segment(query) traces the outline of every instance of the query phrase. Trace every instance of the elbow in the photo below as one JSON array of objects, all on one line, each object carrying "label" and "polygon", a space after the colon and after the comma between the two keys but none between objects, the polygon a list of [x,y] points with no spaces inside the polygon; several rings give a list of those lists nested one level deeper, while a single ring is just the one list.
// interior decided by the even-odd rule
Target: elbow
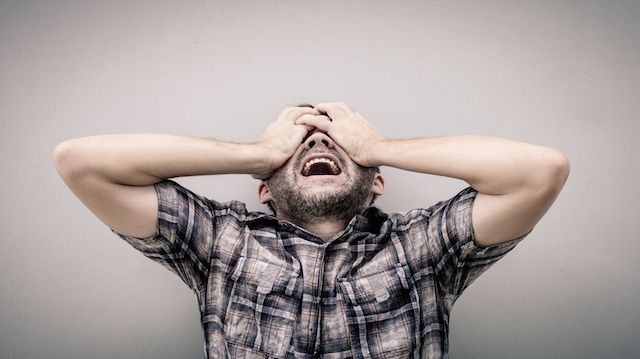
[{"label": "elbow", "polygon": [[71,165],[74,163],[70,141],[67,141],[57,144],[53,150],[52,158],[54,166],[59,175],[64,179],[69,175]]},{"label": "elbow", "polygon": [[552,172],[555,178],[564,183],[568,177],[570,173],[570,163],[568,157],[563,153],[558,150],[556,154],[551,161]]},{"label": "elbow", "polygon": [[563,153],[556,150],[552,150],[547,161],[547,169],[544,183],[544,187],[556,193],[562,189],[568,178],[571,168],[569,158]]},{"label": "elbow", "polygon": [[80,162],[77,140],[73,139],[59,143],[53,150],[52,159],[55,167],[59,175],[66,181],[74,178],[78,176],[78,173],[81,173],[81,160]]},{"label": "elbow", "polygon": [[55,168],[59,172],[65,168],[68,167],[71,162],[71,148],[70,141],[66,141],[56,145],[53,151],[52,157]]}]

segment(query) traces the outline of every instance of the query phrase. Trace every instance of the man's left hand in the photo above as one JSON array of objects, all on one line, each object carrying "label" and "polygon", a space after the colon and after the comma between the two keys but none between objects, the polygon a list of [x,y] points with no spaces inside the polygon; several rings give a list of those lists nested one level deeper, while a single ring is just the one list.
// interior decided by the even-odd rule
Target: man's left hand
[{"label": "man's left hand", "polygon": [[324,103],[316,105],[315,109],[322,113],[327,115],[331,120],[325,118],[308,116],[297,119],[295,123],[309,125],[313,126],[328,134],[338,145],[344,149],[355,162],[366,167],[376,166],[370,159],[370,149],[377,143],[385,140],[385,137],[369,122],[360,114],[354,111],[345,104],[339,103]]}]

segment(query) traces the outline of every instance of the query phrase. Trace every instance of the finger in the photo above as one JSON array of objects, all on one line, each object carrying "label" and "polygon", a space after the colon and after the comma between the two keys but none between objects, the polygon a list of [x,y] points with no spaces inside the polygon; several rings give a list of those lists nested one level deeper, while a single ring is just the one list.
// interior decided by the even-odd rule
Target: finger
[{"label": "finger", "polygon": [[320,123],[320,126],[324,126],[321,124],[330,124],[331,120],[328,116],[324,115],[305,114],[301,116],[294,122],[294,123],[298,125],[305,125],[315,127],[317,127],[316,124]]},{"label": "finger", "polygon": [[349,106],[342,102],[334,102],[330,103],[321,103],[315,106],[314,108],[319,109],[322,113],[324,109],[325,111],[329,109],[345,111],[343,112],[348,113],[353,112],[353,111]]},{"label": "finger", "polygon": [[302,124],[294,122],[294,126],[298,126],[302,132],[306,132],[307,133],[312,131],[316,129],[314,126],[305,124]]},{"label": "finger", "polygon": [[299,125],[305,125],[314,127],[319,129],[325,132],[328,132],[332,124],[331,119],[327,116],[321,115],[317,115],[307,114],[298,118],[295,123]]},{"label": "finger", "polygon": [[303,126],[305,129],[307,133],[312,131],[315,130],[315,127],[311,125],[301,124],[300,125],[296,124],[296,125],[301,126]]},{"label": "finger", "polygon": [[319,114],[319,112],[313,108],[303,107],[289,107],[284,109],[283,109],[279,116],[278,115],[277,121],[286,122],[290,123],[296,121],[294,120],[304,114]]},{"label": "finger", "polygon": [[331,119],[339,121],[353,114],[353,112],[346,104],[339,102],[334,103],[322,103],[315,106],[315,108],[321,113],[326,113]]}]

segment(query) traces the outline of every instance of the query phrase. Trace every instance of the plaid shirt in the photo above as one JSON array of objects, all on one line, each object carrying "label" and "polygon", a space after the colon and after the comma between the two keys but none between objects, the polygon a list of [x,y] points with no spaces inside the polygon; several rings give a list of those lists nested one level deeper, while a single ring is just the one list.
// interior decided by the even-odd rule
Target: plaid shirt
[{"label": "plaid shirt", "polygon": [[483,248],[473,242],[471,210],[477,191],[468,186],[447,201],[441,201],[426,209],[415,209],[405,213],[385,214],[373,205],[355,216],[344,230],[327,242],[296,225],[261,212],[248,212],[244,204],[237,201],[220,203],[194,193],[170,179],[154,185],[159,198],[158,233],[150,238],[136,238],[115,233],[147,257],[161,264],[179,276],[197,295],[205,339],[204,348],[206,358],[448,358],[448,322],[452,305],[467,286],[531,232],[506,243]]}]

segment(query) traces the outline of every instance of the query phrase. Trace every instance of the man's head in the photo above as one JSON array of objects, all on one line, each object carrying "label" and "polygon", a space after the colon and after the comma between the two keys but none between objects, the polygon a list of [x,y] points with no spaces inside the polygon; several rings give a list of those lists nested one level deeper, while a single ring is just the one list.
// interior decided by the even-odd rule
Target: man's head
[{"label": "man's head", "polygon": [[[326,134],[317,129],[309,133],[288,161],[260,184],[259,197],[262,203],[266,203],[279,218],[285,218],[295,223],[314,223],[322,221],[347,221],[369,205],[384,192],[384,180],[378,167],[362,167],[352,160],[347,153]],[[298,106],[313,107],[307,104]]]}]

